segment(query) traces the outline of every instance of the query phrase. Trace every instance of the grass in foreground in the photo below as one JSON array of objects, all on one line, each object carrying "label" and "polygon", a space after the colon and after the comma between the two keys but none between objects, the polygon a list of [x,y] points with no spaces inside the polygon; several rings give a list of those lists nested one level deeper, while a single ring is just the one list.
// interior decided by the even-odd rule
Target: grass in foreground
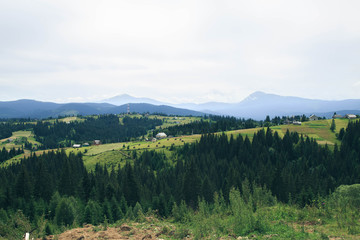
[{"label": "grass in foreground", "polygon": [[[319,199],[302,208],[295,205],[279,203],[266,188],[258,187],[249,188],[248,183],[243,183],[241,192],[235,188],[231,190],[229,196],[229,202],[225,201],[221,194],[215,193],[213,203],[208,203],[199,199],[197,210],[193,210],[183,202],[179,204],[174,203],[170,218],[160,218],[155,211],[143,209],[138,202],[134,208],[129,207],[121,220],[114,222],[105,218],[102,224],[92,222],[83,226],[77,226],[76,221],[70,226],[59,226],[50,220],[39,219],[36,230],[32,236],[48,239],[80,239],[83,235],[90,239],[185,239],[360,239],[360,219],[358,209],[358,201],[360,185],[341,186],[331,195],[324,199]],[[13,239],[32,229],[30,222],[20,211],[12,215],[4,222],[0,222],[0,235]],[[45,236],[55,234],[49,238]]]}]

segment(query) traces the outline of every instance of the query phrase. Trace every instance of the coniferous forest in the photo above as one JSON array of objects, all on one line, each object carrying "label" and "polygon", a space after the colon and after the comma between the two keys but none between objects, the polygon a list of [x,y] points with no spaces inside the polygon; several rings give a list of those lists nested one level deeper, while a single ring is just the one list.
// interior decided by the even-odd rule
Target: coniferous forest
[{"label": "coniferous forest", "polygon": [[210,115],[205,117],[205,122],[202,118],[200,121],[196,121],[186,124],[171,126],[164,129],[158,129],[154,131],[154,135],[159,132],[162,131],[168,135],[177,136],[181,135],[200,134],[212,133],[232,130],[241,129],[245,129],[254,128],[258,126],[260,122],[250,119],[239,119],[234,117]]},{"label": "coniferous forest", "polygon": [[[81,153],[67,155],[64,150],[52,151],[39,156],[33,154],[20,162],[0,170],[0,235],[5,235],[11,225],[9,221],[21,210],[21,214],[29,220],[36,229],[39,222],[45,222],[43,234],[50,234],[64,226],[76,226],[88,223],[96,225],[105,222],[113,223],[120,220],[137,218],[140,212],[154,211],[157,216],[167,218],[171,217],[180,222],[192,221],[186,218],[186,213],[209,210],[207,214],[219,214],[219,204],[223,206],[223,212],[231,211],[235,219],[242,218],[233,208],[242,208],[243,213],[248,211],[250,215],[248,222],[232,222],[238,234],[246,234],[255,231],[266,231],[266,224],[260,221],[261,216],[254,213],[263,206],[271,206],[278,202],[284,204],[294,204],[302,208],[320,202],[324,203],[340,185],[352,185],[360,182],[360,122],[351,122],[343,132],[340,146],[320,146],[316,141],[293,132],[288,132],[282,137],[268,128],[258,131],[251,140],[247,137],[210,134],[203,134],[199,142],[174,148],[171,156],[155,151],[145,151],[140,154],[133,154],[133,161],[129,161],[122,167],[110,169],[102,165],[96,165],[95,170],[88,172],[84,166]],[[355,221],[353,230],[359,225]],[[43,130],[41,125],[35,131]],[[352,202],[357,208],[359,202]]]},{"label": "coniferous forest", "polygon": [[82,122],[77,121],[68,123],[56,121],[54,123],[39,121],[32,127],[37,140],[38,141],[43,144],[41,148],[45,149],[71,146],[72,142],[81,142],[92,141],[97,139],[104,143],[110,143],[115,142],[128,141],[132,138],[141,136],[146,134],[148,130],[152,129],[162,124],[162,121],[158,119],[150,119],[146,117],[124,117],[122,123],[119,122],[119,116],[112,114],[108,115],[100,115],[97,117],[88,117]]}]

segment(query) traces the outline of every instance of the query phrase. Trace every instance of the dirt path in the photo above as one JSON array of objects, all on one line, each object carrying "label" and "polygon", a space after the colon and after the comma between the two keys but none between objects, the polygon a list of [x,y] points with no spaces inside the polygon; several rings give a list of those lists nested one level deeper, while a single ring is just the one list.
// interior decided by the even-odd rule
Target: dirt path
[{"label": "dirt path", "polygon": [[162,239],[161,235],[165,234],[161,229],[161,228],[152,224],[148,225],[145,227],[139,224],[134,224],[131,226],[124,224],[118,227],[108,227],[106,230],[102,227],[97,227],[90,225],[86,225],[82,228],[78,228],[72,229],[60,234],[55,236],[51,235],[46,238],[48,240],[84,240],[95,240],[102,239],[113,240],[132,239],[136,240],[157,239]]}]

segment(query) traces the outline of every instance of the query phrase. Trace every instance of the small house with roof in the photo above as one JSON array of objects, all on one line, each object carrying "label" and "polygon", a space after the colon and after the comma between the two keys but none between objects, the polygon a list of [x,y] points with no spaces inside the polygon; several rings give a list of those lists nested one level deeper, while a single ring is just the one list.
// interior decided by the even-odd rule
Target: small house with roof
[{"label": "small house with roof", "polygon": [[314,115],[312,115],[309,117],[309,121],[315,121],[319,120],[319,117],[313,114]]},{"label": "small house with roof", "polygon": [[356,115],[352,114],[347,114],[346,113],[345,118],[351,119],[355,119],[358,117]]}]

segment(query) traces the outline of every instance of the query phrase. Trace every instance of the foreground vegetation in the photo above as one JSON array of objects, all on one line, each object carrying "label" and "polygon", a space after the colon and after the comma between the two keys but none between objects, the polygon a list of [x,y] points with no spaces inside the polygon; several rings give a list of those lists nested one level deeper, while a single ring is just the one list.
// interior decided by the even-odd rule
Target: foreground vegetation
[{"label": "foreground vegetation", "polygon": [[[0,173],[0,239],[18,239],[27,231],[37,238],[63,232],[68,229],[92,224],[94,233],[103,230],[110,226],[116,227],[126,223],[137,228],[157,228],[151,233],[164,239],[181,239],[187,236],[196,239],[224,239],[242,237],[261,239],[323,239],[339,237],[353,239],[360,238],[360,188],[359,184],[360,160],[360,122],[345,120],[304,122],[301,126],[268,124],[268,128],[246,128],[265,125],[259,122],[223,117],[209,119],[143,116],[138,115],[122,116],[109,115],[100,117],[51,119],[35,123],[26,121],[2,124],[2,133],[13,140],[3,139],[0,144],[4,148],[0,153],[1,164]],[[45,143],[71,145],[76,141],[85,142],[102,135],[102,142],[115,142],[95,146],[50,150]],[[145,140],[163,130],[174,137],[151,142]],[[96,134],[80,134],[85,125],[89,127],[87,131],[97,128],[97,124],[101,124]],[[127,136],[122,133],[137,124],[137,131],[129,131]],[[35,144],[44,151],[34,151]],[[120,134],[126,142],[118,142]],[[217,130],[225,132],[208,134]],[[11,127],[10,133],[4,126]],[[131,238],[133,233],[129,232],[127,236]],[[183,133],[191,135],[178,136]],[[202,135],[193,133],[208,133]]]},{"label": "foreground vegetation", "polygon": [[331,235],[337,236],[358,237],[359,229],[359,182],[358,174],[360,167],[359,150],[360,122],[351,122],[342,135],[340,146],[335,145],[333,151],[326,146],[321,146],[314,140],[289,131],[281,138],[277,131],[263,129],[254,134],[251,140],[247,137],[209,134],[201,136],[198,142],[168,149],[169,154],[153,150],[128,151],[132,160],[109,170],[107,166],[96,165],[93,171],[87,172],[81,152],[51,151],[40,156],[33,154],[19,162],[0,169],[0,236],[11,239],[34,228],[34,234],[40,237],[85,224],[119,224],[125,221],[144,221],[144,215],[165,219],[163,223],[172,223],[177,230],[168,237],[179,238],[189,235],[195,238],[213,238],[231,236],[245,236],[263,238],[326,238]]},{"label": "foreground vegetation", "polygon": [[[284,204],[277,201],[268,190],[260,187],[251,187],[245,181],[242,185],[241,191],[233,188],[229,194],[229,202],[225,201],[222,195],[215,193],[213,203],[208,203],[201,199],[196,210],[190,208],[182,201],[179,206],[175,203],[170,217],[164,219],[155,211],[143,209],[140,204],[136,204],[134,208],[127,208],[126,214],[119,220],[113,222],[105,217],[102,222],[94,222],[96,218],[91,218],[89,222],[96,225],[86,225],[87,235],[94,235],[98,232],[103,232],[98,239],[107,239],[106,231],[112,228],[120,228],[124,232],[121,239],[143,239],[156,237],[164,239],[182,239],[186,238],[199,239],[250,239],[356,239],[360,238],[359,207],[359,199],[360,185],[341,186],[332,194],[326,198],[315,201],[303,208],[293,204]],[[21,239],[23,233],[33,231],[31,237],[45,238],[50,235],[67,235],[60,233],[80,225],[75,220],[72,224],[57,226],[56,222],[63,218],[56,218],[55,223],[48,220],[43,216],[39,218],[35,224],[20,211],[7,215],[6,211],[0,210],[0,239]],[[59,198],[63,205],[58,206],[55,211],[68,211],[68,208],[61,209],[67,201],[71,203],[70,208],[76,208],[74,199]],[[82,213],[77,209],[71,209],[74,211],[78,210],[80,215],[68,216],[77,219],[82,215],[86,216],[89,212]],[[94,214],[99,216],[104,213],[105,209],[101,209]],[[77,238],[84,236],[83,231],[77,230],[80,234]]]}]

